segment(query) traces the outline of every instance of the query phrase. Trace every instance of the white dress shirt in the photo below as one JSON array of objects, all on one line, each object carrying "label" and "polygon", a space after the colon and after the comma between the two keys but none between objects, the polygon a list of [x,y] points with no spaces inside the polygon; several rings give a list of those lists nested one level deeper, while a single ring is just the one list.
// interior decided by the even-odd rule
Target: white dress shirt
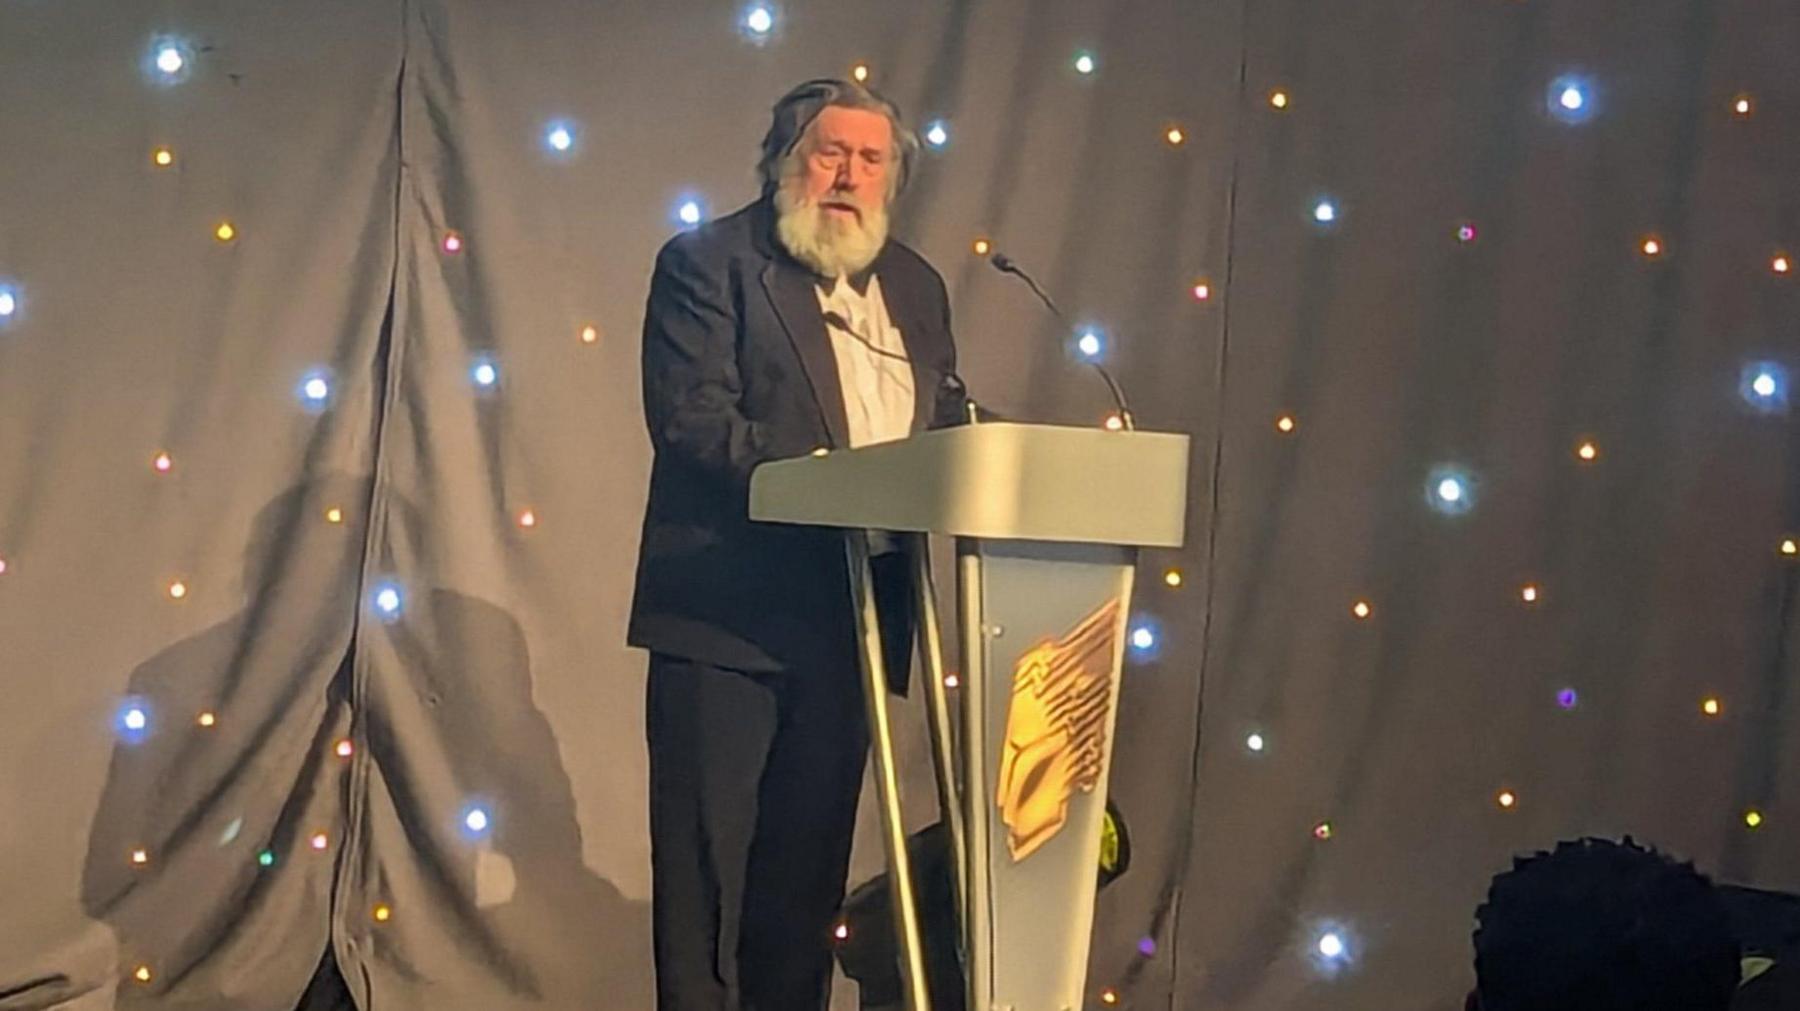
[{"label": "white dress shirt", "polygon": [[[842,388],[850,448],[907,438],[911,433],[915,409],[915,382],[901,334],[889,316],[878,277],[871,277],[863,295],[841,276],[829,287],[815,287],[822,313],[838,314],[862,340],[828,323],[827,328]],[[870,530],[870,553],[883,554],[897,549],[898,544],[890,534]],[[897,357],[889,357],[870,349],[871,345]]]},{"label": "white dress shirt", "polygon": [[[909,436],[915,411],[915,384],[911,366],[902,359],[907,355],[900,331],[890,319],[878,277],[870,277],[865,294],[859,294],[845,278],[839,276],[828,289],[820,285],[816,290],[822,313],[837,313],[868,343],[827,324],[844,400],[851,449]],[[891,358],[870,349],[870,345],[897,357]]]}]

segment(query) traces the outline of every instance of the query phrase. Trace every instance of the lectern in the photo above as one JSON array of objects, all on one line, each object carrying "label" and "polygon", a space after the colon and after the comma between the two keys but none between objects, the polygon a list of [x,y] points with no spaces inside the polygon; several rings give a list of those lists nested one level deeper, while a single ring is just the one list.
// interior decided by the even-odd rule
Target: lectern
[{"label": "lectern", "polygon": [[[893,909],[910,1009],[929,1011],[918,910],[905,843],[881,645],[869,570],[869,530],[899,532],[912,559],[913,589],[939,799],[953,849],[968,1011],[1074,1011],[1082,1007],[1107,785],[1136,554],[1140,547],[1178,547],[1183,542],[1189,444],[1186,435],[1007,423],[983,423],[926,432],[909,439],[767,464],[752,474],[749,511],[755,520],[845,528]],[[936,533],[956,538],[961,702],[960,734],[952,724],[926,535]]]}]

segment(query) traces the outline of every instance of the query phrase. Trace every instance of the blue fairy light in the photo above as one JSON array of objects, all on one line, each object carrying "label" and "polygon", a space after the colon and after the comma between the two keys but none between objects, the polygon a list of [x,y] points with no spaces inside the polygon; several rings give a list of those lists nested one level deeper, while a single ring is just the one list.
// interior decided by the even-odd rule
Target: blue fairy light
[{"label": "blue fairy light", "polygon": [[1553,80],[1548,87],[1546,94],[1546,107],[1552,117],[1564,123],[1577,124],[1589,121],[1597,112],[1597,103],[1594,84],[1585,77],[1578,75],[1562,75]]},{"label": "blue fairy light", "polygon": [[1754,411],[1765,414],[1785,414],[1788,408],[1789,388],[1787,371],[1779,363],[1763,361],[1747,364],[1740,374],[1739,393],[1745,403]]},{"label": "blue fairy light", "polygon": [[1425,493],[1427,504],[1435,511],[1445,515],[1461,515],[1470,511],[1475,505],[1476,485],[1474,478],[1462,468],[1453,466],[1441,466],[1433,470],[1426,481]]}]

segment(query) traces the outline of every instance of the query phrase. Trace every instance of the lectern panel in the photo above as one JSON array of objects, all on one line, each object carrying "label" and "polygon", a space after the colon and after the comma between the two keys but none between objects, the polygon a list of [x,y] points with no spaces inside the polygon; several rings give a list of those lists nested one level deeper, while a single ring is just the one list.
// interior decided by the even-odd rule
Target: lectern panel
[{"label": "lectern panel", "polygon": [[966,666],[979,672],[970,716],[978,721],[980,767],[971,777],[974,815],[985,823],[970,859],[979,862],[972,875],[976,920],[985,922],[972,939],[987,950],[990,973],[973,972],[973,982],[989,990],[974,1005],[992,1011],[1058,1011],[1082,1008],[1098,865],[1134,561],[1132,549],[1109,546],[978,541],[964,547],[976,562],[961,569],[976,585],[962,588],[979,599],[979,656]]}]

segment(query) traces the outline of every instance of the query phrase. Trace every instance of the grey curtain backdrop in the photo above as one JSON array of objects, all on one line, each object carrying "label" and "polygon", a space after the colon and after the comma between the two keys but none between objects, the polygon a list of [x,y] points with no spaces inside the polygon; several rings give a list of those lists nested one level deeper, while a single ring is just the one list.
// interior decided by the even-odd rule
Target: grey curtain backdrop
[{"label": "grey curtain backdrop", "polygon": [[[1508,857],[1572,835],[1635,833],[1731,881],[1800,889],[1796,660],[1800,461],[1787,384],[1800,366],[1800,278],[1776,259],[1800,253],[1800,7],[1735,0],[1315,4],[1194,0],[782,3],[761,39],[733,3],[0,0],[0,869],[0,1008],[291,1009],[329,946],[365,1008],[645,1008],[650,1005],[641,658],[621,645],[648,459],[638,394],[637,339],[651,260],[688,198],[719,214],[748,201],[768,104],[791,84],[862,62],[917,121],[946,124],[900,212],[899,230],[947,275],[968,379],[979,397],[1010,417],[1094,425],[1108,403],[1027,292],[970,253],[983,236],[1034,271],[1074,317],[1101,327],[1144,426],[1194,435],[1189,546],[1145,559],[1136,619],[1160,635],[1127,669],[1113,789],[1133,832],[1135,863],[1099,904],[1091,1005],[1195,1009],[1453,1009],[1468,985],[1470,912]],[[915,824],[934,819],[918,712],[909,709],[905,755]],[[881,864],[865,804],[857,876]],[[1444,475],[1461,479],[1457,515],[1432,506]],[[154,66],[163,44],[184,53],[174,75]],[[568,152],[544,143],[555,121],[571,126]]]}]

